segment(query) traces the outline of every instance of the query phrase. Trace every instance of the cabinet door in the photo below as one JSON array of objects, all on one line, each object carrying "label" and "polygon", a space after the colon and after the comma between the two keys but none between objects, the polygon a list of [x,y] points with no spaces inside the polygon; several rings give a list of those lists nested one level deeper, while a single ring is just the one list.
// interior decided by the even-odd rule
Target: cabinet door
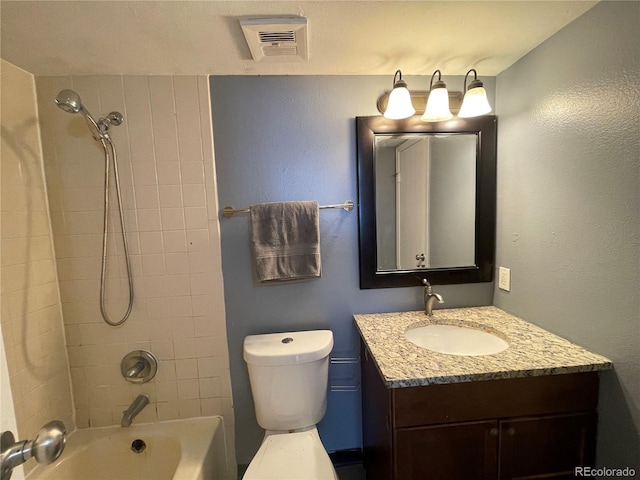
[{"label": "cabinet door", "polygon": [[521,480],[537,478],[556,479],[573,479],[575,466],[593,466],[595,451],[596,427],[596,416],[594,412],[554,416],[534,417],[504,420],[500,422],[500,442],[499,479]]},{"label": "cabinet door", "polygon": [[492,480],[496,478],[497,472],[498,421],[484,421],[425,427],[403,428],[395,430],[394,466],[396,480]]},{"label": "cabinet door", "polygon": [[391,480],[393,475],[392,440],[390,413],[390,393],[381,378],[370,352],[361,344],[362,411],[363,443],[363,459],[367,480]]}]

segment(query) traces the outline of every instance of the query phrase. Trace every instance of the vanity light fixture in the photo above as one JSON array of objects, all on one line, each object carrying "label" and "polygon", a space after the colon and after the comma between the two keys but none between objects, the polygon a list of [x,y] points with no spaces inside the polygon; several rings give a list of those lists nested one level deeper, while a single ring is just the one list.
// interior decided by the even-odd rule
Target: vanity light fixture
[{"label": "vanity light fixture", "polygon": [[415,114],[415,109],[412,104],[411,100],[411,96],[406,83],[402,78],[402,74],[400,70],[397,70],[394,76],[393,85],[393,89],[390,94],[387,107],[384,113],[385,118],[397,120],[398,119],[405,119]]},{"label": "vanity light fixture", "polygon": [[[464,86],[463,90],[465,93],[462,105],[458,114],[458,117],[464,118],[475,117],[489,113],[492,109],[488,101],[486,91],[483,86],[483,83],[478,79],[476,70],[472,68],[465,74]],[[474,75],[474,79],[472,80],[467,89],[467,79],[472,71]]]},{"label": "vanity light fixture", "polygon": [[[422,121],[432,122],[439,121],[443,121],[451,119],[453,116],[449,108],[449,94],[447,90],[446,85],[441,79],[441,71],[436,69],[431,78],[430,87],[430,91],[425,111],[421,118]],[[438,79],[434,84],[434,79],[437,73]]]}]

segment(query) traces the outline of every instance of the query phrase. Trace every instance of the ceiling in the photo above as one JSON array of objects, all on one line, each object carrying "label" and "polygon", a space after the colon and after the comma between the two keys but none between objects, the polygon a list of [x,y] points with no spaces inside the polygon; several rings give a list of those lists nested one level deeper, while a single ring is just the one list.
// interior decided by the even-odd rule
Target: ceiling
[{"label": "ceiling", "polygon": [[[339,0],[305,1],[234,0],[68,1],[21,1],[1,0],[0,5],[0,57],[36,75],[95,74],[331,75],[393,74],[398,67],[407,75],[430,75],[437,67],[446,75],[461,75],[474,66],[480,75],[495,76],[597,3],[593,1],[400,1],[380,0],[343,1]],[[265,64],[253,61],[239,24],[240,17],[298,15],[308,20],[309,61]]]}]

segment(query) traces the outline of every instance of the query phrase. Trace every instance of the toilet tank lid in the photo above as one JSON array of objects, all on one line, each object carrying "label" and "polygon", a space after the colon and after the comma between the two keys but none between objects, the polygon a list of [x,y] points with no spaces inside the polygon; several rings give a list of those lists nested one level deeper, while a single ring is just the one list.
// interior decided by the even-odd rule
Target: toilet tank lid
[{"label": "toilet tank lid", "polygon": [[305,363],[317,360],[328,356],[333,346],[333,333],[329,330],[316,330],[310,331],[287,332],[246,336],[243,347],[244,359],[247,363],[257,365],[285,365]]}]

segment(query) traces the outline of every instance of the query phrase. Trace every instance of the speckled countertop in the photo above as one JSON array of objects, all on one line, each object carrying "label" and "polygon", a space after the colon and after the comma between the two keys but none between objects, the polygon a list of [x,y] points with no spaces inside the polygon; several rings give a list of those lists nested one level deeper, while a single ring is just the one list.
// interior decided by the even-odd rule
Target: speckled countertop
[{"label": "speckled countertop", "polygon": [[[510,378],[606,370],[612,368],[611,361],[495,307],[475,307],[452,309],[436,309],[432,317],[427,317],[423,311],[354,315],[355,322],[366,345],[371,352],[380,372],[389,388]],[[404,333],[409,327],[427,325],[432,323],[465,326],[482,329],[501,337],[509,343],[509,348],[497,354],[478,356],[463,356],[437,353],[415,345],[405,338]]]}]

